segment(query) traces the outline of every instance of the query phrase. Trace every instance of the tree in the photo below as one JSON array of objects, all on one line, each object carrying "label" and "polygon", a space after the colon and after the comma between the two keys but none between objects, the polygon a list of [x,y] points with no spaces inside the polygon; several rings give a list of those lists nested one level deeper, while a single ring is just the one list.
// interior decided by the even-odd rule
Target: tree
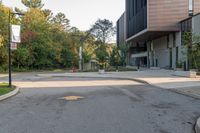
[{"label": "tree", "polygon": [[200,71],[200,36],[193,34],[190,32],[185,32],[183,37],[183,41],[185,48],[186,51],[187,49],[186,56],[187,54],[188,64],[189,68],[199,69]]},{"label": "tree", "polygon": [[29,54],[29,53],[28,49],[24,48],[19,48],[15,51],[14,52],[14,57],[13,55],[14,61],[14,66],[16,64],[19,70],[20,67],[26,67],[27,65],[27,64],[29,57],[28,58]]},{"label": "tree", "polygon": [[100,67],[100,69],[104,69],[105,67],[106,61],[107,63],[108,54],[106,48],[106,46],[104,45],[100,45],[96,50],[96,57]]},{"label": "tree", "polygon": [[76,55],[75,55],[71,52],[69,48],[66,48],[62,49],[61,55],[63,68],[64,67],[71,68],[72,67],[76,67],[77,65],[78,59],[77,61]]},{"label": "tree", "polygon": [[[22,42],[18,45],[18,49],[12,52],[12,59],[13,70],[18,70],[14,68],[25,69],[37,69],[62,68],[69,68],[73,66],[78,66],[79,56],[79,47],[84,44],[83,57],[86,62],[95,57],[94,51],[96,50],[95,39],[93,35],[89,35],[83,42],[81,38],[87,35],[87,32],[80,31],[77,27],[70,27],[69,21],[63,13],[59,13],[54,16],[51,10],[46,9],[42,9],[43,5],[41,0],[22,0],[22,2],[28,9],[26,12],[16,7],[15,11],[26,14],[20,18],[14,15],[13,15],[11,19],[11,23],[16,24],[22,24],[21,38]],[[7,47],[8,41],[8,14],[11,9],[7,7],[0,3],[0,71],[4,71],[7,69],[8,53]],[[100,57],[99,60],[105,60]]]},{"label": "tree", "polygon": [[109,55],[108,54],[107,50],[106,45],[110,38],[114,35],[115,31],[115,28],[113,27],[113,23],[110,21],[106,19],[99,19],[95,22],[94,26],[93,24],[90,30],[89,30],[91,34],[95,37],[96,41],[95,42],[96,46],[97,46],[95,51],[96,55],[96,58],[99,63],[100,67],[100,68],[104,68]]},{"label": "tree", "polygon": [[[5,71],[7,68],[8,52],[7,48],[8,40],[8,14],[11,9],[7,7],[2,4],[0,4],[0,70]],[[10,20],[13,21],[13,19]]]},{"label": "tree", "polygon": [[97,40],[102,42],[104,45],[108,40],[109,42],[109,40],[115,33],[115,28],[113,27],[113,23],[110,21],[106,19],[100,20],[102,19],[98,19],[92,27],[91,29],[91,33],[95,36]]},{"label": "tree", "polygon": [[42,10],[35,8],[30,8],[25,14],[22,21],[23,28],[22,35],[22,47],[24,47],[28,49],[29,53],[28,67],[39,69],[51,67],[53,63],[52,57],[53,55],[51,54],[55,52],[51,49],[53,49],[53,45],[51,39],[50,25],[47,21],[46,17]]},{"label": "tree", "polygon": [[110,56],[110,65],[115,66],[116,66],[116,69],[118,69],[119,64],[120,66],[121,60],[118,47],[115,46],[112,51],[111,55]]},{"label": "tree", "polygon": [[52,20],[53,23],[58,25],[63,27],[60,27],[66,30],[66,31],[69,30],[70,26],[69,22],[71,22],[66,18],[65,14],[61,13],[57,13],[59,14],[56,14],[55,18],[54,16]]},{"label": "tree", "polygon": [[50,22],[52,20],[53,16],[53,15],[52,11],[48,9],[44,9],[43,12],[45,16],[46,17],[48,22]]},{"label": "tree", "polygon": [[4,44],[3,45],[4,39],[2,35],[0,35],[0,36],[0,46],[1,48]]},{"label": "tree", "polygon": [[26,7],[31,8],[36,8],[41,9],[44,5],[42,2],[42,0],[21,0],[21,1]]},{"label": "tree", "polygon": [[124,67],[126,64],[126,60],[128,53],[129,49],[129,45],[125,43],[124,44],[120,44],[119,47],[121,60]]}]

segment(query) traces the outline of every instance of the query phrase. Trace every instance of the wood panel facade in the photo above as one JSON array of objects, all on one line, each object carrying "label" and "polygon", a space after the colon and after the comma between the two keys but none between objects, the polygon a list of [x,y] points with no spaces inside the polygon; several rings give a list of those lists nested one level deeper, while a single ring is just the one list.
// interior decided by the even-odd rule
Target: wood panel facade
[{"label": "wood panel facade", "polygon": [[193,4],[194,14],[196,14],[200,12],[200,0],[195,0],[193,1],[194,3]]},{"label": "wood panel facade", "polygon": [[188,17],[189,5],[189,4],[188,0],[148,0],[148,30],[151,31],[175,31],[179,30],[178,22]]},{"label": "wood panel facade", "polygon": [[[147,0],[147,13],[146,17],[147,23],[147,27],[142,30],[127,35],[127,41],[140,41],[153,39],[159,36],[167,34],[171,32],[181,31],[180,30],[180,24],[179,22],[189,17],[189,0]],[[193,0],[193,14],[196,14],[200,12],[200,0]],[[130,8],[132,8],[135,6],[129,6],[129,5],[132,1],[136,1],[136,4],[138,0],[126,0],[126,11],[130,12]],[[129,14],[127,14],[127,31],[132,31],[132,23],[128,23],[129,18]],[[138,21],[137,18],[133,18],[134,21]],[[137,11],[135,15],[136,17],[137,15]]]}]

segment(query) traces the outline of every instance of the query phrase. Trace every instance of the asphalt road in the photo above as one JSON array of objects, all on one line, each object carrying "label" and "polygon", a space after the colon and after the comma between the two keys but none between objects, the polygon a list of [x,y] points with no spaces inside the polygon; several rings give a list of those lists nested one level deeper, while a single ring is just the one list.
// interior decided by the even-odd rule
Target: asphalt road
[{"label": "asphalt road", "polygon": [[[110,86],[111,80],[105,79],[88,79],[66,78],[58,78],[34,79],[33,87],[28,88],[24,87],[18,95],[10,99],[0,102],[0,133],[194,133],[193,130],[196,119],[200,116],[200,100],[195,99],[168,91],[132,81],[120,80],[113,80]],[[39,87],[34,87],[34,84],[38,84],[41,82],[58,85],[66,81],[66,83],[77,84],[77,86],[56,87],[50,86],[41,88]],[[62,98],[67,96],[80,96],[85,98],[77,101],[69,101]],[[64,81],[62,82],[55,82],[57,81]]]}]

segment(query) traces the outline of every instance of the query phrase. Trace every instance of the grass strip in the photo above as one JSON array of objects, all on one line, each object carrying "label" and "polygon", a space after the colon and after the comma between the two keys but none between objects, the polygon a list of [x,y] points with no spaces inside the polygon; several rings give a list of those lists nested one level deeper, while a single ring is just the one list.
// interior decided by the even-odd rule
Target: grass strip
[{"label": "grass strip", "polygon": [[7,83],[0,83],[0,96],[8,93],[14,90],[14,88],[10,87],[9,88]]}]

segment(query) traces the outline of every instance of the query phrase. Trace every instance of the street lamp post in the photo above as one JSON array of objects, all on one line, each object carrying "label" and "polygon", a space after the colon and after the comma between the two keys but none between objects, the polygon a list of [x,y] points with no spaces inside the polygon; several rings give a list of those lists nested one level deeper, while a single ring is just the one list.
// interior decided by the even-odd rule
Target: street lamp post
[{"label": "street lamp post", "polygon": [[10,42],[11,44],[10,37],[10,33],[11,35],[10,28],[10,23],[11,13],[9,9],[9,13],[8,24],[8,65],[9,69],[8,67],[9,71],[9,87],[13,86],[12,85],[12,79],[11,68],[12,70],[11,65],[11,47],[10,49],[11,45]]},{"label": "street lamp post", "polygon": [[22,16],[25,14],[19,13],[14,13],[9,10],[9,16],[8,20],[9,18],[8,23],[8,58],[9,62],[8,60],[9,70],[9,87],[13,86],[12,85],[12,72],[11,57],[11,15],[17,15]]},{"label": "street lamp post", "polygon": [[79,68],[82,72],[83,71],[83,67],[84,63],[83,58],[83,46],[85,41],[91,33],[91,30],[90,30],[85,33],[88,33],[84,36],[80,38],[80,42],[81,44],[79,52],[80,51],[79,55],[80,53],[80,59]]}]

